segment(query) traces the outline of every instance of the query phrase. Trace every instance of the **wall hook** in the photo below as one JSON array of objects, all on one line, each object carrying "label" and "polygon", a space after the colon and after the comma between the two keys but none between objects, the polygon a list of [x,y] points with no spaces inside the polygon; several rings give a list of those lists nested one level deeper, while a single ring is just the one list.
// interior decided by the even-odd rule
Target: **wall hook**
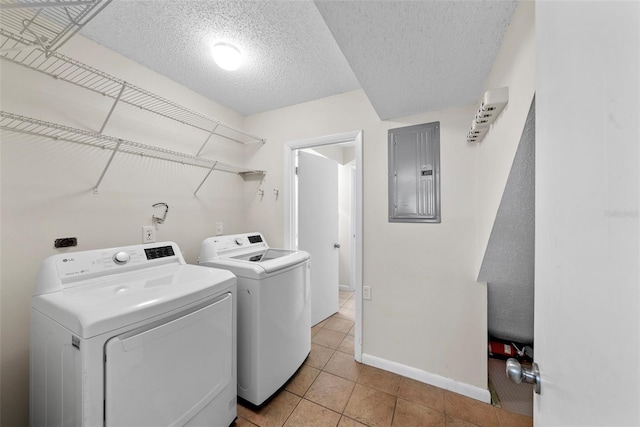
[{"label": "wall hook", "polygon": [[262,201],[264,196],[264,190],[260,188],[259,190],[258,188],[258,194],[260,198],[260,201]]},{"label": "wall hook", "polygon": [[279,192],[279,190],[275,189],[273,189],[273,192],[275,196],[275,200],[278,200]]},{"label": "wall hook", "polygon": [[158,225],[164,223],[165,220],[169,209],[168,204],[161,202],[153,205],[151,206],[155,208],[164,206],[165,209],[163,214],[162,217],[158,217],[154,215],[152,215],[152,222],[156,227],[157,229]]}]

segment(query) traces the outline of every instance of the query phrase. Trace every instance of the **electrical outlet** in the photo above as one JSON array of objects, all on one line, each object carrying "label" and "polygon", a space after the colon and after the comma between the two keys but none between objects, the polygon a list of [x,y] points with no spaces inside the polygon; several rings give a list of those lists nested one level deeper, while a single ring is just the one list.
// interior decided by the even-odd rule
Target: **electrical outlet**
[{"label": "electrical outlet", "polygon": [[222,235],[223,233],[223,223],[221,222],[217,222],[216,225],[216,230],[215,232],[217,236]]},{"label": "electrical outlet", "polygon": [[371,287],[369,286],[363,286],[363,299],[366,300],[371,300],[372,298],[371,291]]},{"label": "electrical outlet", "polygon": [[156,240],[156,231],[154,227],[152,226],[142,226],[142,243],[154,243]]}]

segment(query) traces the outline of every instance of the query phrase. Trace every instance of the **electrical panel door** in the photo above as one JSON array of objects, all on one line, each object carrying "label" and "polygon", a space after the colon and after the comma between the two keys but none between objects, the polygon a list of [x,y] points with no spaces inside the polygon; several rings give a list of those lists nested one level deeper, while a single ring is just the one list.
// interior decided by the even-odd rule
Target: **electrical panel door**
[{"label": "electrical panel door", "polygon": [[440,223],[440,175],[439,122],[424,124],[388,130],[389,190],[389,222],[415,222]]}]

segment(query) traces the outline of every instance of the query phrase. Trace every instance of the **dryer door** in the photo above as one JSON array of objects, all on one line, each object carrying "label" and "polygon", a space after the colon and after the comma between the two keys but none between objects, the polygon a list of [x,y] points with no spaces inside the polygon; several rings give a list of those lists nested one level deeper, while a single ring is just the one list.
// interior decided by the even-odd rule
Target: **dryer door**
[{"label": "dryer door", "polygon": [[235,379],[234,374],[233,307],[233,296],[229,293],[209,305],[160,324],[130,332],[110,339],[105,346],[106,357],[105,366],[105,426],[181,426],[196,415]]}]

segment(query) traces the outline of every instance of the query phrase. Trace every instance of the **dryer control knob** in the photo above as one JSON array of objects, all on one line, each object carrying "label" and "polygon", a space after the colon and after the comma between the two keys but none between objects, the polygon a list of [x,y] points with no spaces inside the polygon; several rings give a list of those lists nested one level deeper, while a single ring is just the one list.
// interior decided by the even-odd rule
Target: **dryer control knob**
[{"label": "dryer control knob", "polygon": [[113,256],[114,263],[122,265],[125,264],[130,261],[130,257],[129,253],[122,251],[117,253]]},{"label": "dryer control knob", "polygon": [[243,244],[243,240],[240,238],[236,238],[235,241],[236,244],[241,246]]}]

